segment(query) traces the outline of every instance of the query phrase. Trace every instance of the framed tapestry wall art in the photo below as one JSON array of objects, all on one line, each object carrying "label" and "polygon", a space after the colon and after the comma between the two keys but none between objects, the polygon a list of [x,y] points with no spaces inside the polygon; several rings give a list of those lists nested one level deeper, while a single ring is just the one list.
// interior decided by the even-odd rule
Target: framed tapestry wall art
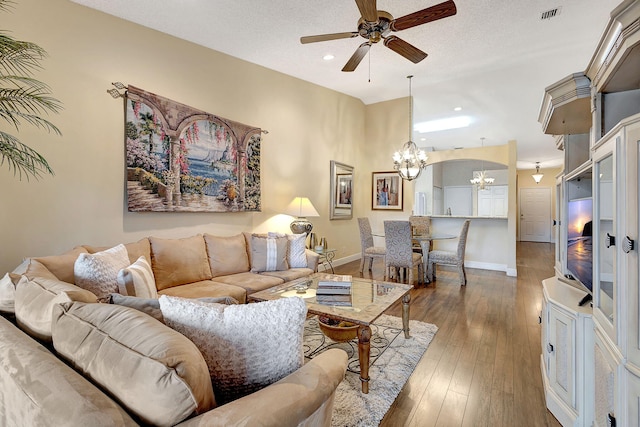
[{"label": "framed tapestry wall art", "polygon": [[126,147],[127,201],[129,211],[236,212],[261,211],[260,157],[261,129],[232,121],[185,105],[128,85],[125,99],[126,105],[125,121]]},{"label": "framed tapestry wall art", "polygon": [[391,172],[372,172],[372,210],[403,210],[403,181],[396,171]]}]

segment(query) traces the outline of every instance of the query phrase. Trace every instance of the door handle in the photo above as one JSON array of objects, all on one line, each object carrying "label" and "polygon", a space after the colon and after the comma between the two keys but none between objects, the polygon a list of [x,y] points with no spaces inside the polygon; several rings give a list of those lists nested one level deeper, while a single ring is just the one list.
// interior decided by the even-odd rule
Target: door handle
[{"label": "door handle", "polygon": [[606,243],[606,248],[610,248],[611,246],[615,246],[615,236],[611,236],[608,232],[605,245]]},{"label": "door handle", "polygon": [[554,350],[554,346],[550,343],[547,344],[547,349],[548,353],[552,353]]},{"label": "door handle", "polygon": [[624,240],[623,241],[623,250],[625,253],[629,253],[630,251],[634,249],[635,244],[634,240],[629,238],[629,236],[625,236]]}]

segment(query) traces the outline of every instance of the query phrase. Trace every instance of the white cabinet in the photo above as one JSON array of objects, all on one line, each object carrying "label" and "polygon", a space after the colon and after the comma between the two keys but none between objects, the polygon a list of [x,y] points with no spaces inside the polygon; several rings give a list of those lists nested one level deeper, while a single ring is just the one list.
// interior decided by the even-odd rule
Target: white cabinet
[{"label": "white cabinet", "polygon": [[543,281],[543,310],[541,314],[541,330],[542,349],[541,366],[546,402],[549,409],[563,426],[590,426],[593,419],[593,405],[589,403],[593,392],[593,326],[590,306],[578,306],[578,302],[583,298],[584,292],[553,277]]},{"label": "white cabinet", "polygon": [[477,195],[477,207],[478,209],[477,216],[502,217],[506,217],[508,212],[508,186],[504,185],[497,185],[493,186],[489,186],[484,190],[478,190]]}]

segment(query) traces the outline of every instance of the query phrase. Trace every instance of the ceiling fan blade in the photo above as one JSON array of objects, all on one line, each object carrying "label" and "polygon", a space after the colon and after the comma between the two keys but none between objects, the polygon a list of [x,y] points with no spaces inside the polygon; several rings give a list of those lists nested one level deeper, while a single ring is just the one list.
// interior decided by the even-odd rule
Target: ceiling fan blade
[{"label": "ceiling fan blade", "polygon": [[410,28],[440,19],[455,15],[457,12],[456,6],[453,0],[449,0],[436,5],[413,13],[396,19],[392,21],[390,26],[393,31],[398,31]]},{"label": "ceiling fan blade", "polygon": [[427,54],[414,46],[396,36],[392,36],[386,37],[383,44],[395,52],[401,55],[414,63],[418,63],[427,57]]},{"label": "ceiling fan blade", "polygon": [[368,22],[378,22],[378,14],[376,0],[355,0],[355,1],[363,19]]},{"label": "ceiling fan blade", "polygon": [[356,37],[360,34],[357,32],[343,32],[341,33],[336,33],[320,35],[308,36],[304,36],[300,38],[300,42],[303,44],[319,42],[339,39]]},{"label": "ceiling fan blade", "polygon": [[359,64],[369,51],[371,46],[369,42],[365,42],[359,46],[351,57],[345,65],[342,70],[344,72],[351,72],[355,70]]}]

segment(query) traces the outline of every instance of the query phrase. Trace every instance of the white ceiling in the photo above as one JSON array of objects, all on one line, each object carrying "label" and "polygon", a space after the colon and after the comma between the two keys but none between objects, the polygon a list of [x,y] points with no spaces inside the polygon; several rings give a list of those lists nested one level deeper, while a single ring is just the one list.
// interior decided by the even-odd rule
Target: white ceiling
[{"label": "white ceiling", "polygon": [[[609,19],[609,14],[621,0],[456,0],[457,15],[394,33],[429,54],[421,63],[414,64],[379,43],[374,46],[353,74],[340,71],[363,39],[359,37],[302,45],[299,41],[300,36],[355,31],[360,14],[354,0],[71,0],[78,3],[289,75],[359,98],[366,104],[404,97],[409,94],[408,75],[413,75],[414,123],[458,115],[472,116],[474,122],[466,128],[422,134],[414,133],[414,140],[420,146],[443,150],[459,147],[478,147],[485,136],[485,145],[501,145],[514,138],[518,143],[518,168],[533,168],[536,161],[540,161],[543,168],[561,165],[563,154],[556,149],[553,137],[543,134],[537,119],[545,87],[574,72],[584,71]],[[438,4],[441,0],[378,0],[377,9],[389,12],[396,18]],[[560,7],[560,14],[548,20],[540,20],[541,12]],[[331,62],[321,59],[328,52],[336,57]],[[457,106],[464,108],[459,113],[452,110]]]}]

